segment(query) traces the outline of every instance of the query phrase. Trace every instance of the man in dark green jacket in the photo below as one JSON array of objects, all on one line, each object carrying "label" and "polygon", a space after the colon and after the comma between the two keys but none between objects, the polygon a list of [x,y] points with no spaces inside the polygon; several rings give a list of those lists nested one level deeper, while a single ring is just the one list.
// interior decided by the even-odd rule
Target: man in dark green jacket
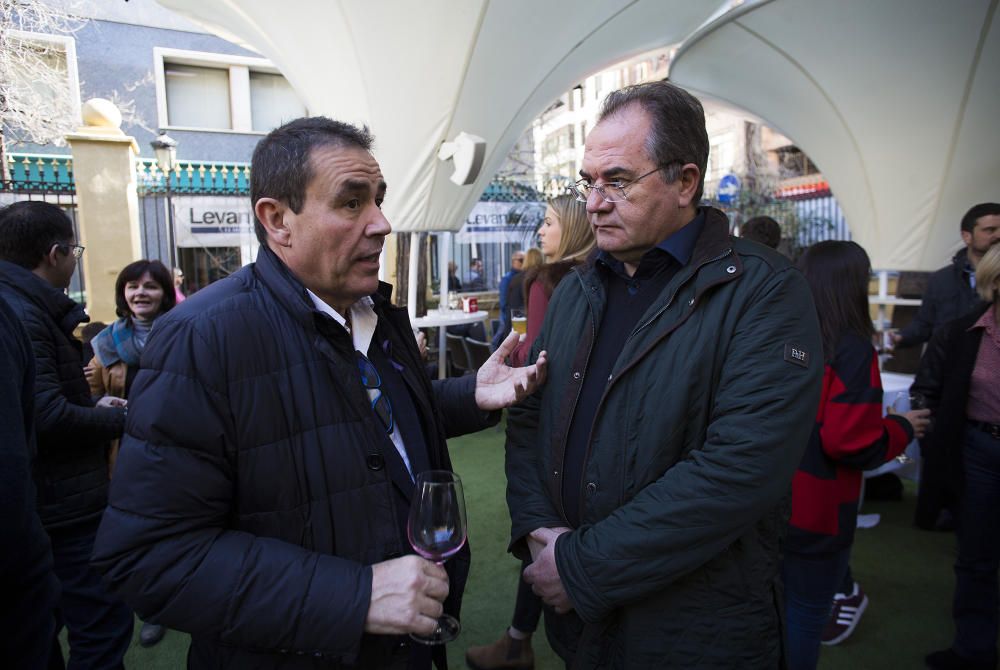
[{"label": "man in dark green jacket", "polygon": [[512,518],[512,552],[534,558],[524,576],[547,603],[546,622],[550,643],[573,668],[773,668],[781,665],[781,614],[777,603],[779,546],[785,525],[790,483],[813,425],[823,369],[818,323],[807,284],[782,256],[756,243],[731,238],[724,213],[699,207],[708,149],[703,110],[692,96],[667,82],[656,82],[620,90],[606,99],[600,121],[588,137],[577,193],[587,204],[599,251],[558,286],[532,353],[547,351],[550,375],[544,390],[510,411],[507,452],[508,497]]}]

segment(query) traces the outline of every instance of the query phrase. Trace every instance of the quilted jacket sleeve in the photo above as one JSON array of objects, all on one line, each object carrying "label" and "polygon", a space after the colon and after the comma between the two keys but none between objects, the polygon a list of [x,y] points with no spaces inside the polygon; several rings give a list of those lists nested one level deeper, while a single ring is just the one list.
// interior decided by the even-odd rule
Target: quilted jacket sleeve
[{"label": "quilted jacket sleeve", "polygon": [[437,404],[441,415],[446,437],[451,438],[480,431],[497,424],[502,416],[500,411],[489,412],[478,409],[475,399],[476,375],[470,374],[465,376],[432,381],[432,386]]},{"label": "quilted jacket sleeve", "polygon": [[[734,331],[726,342],[717,343],[725,354],[703,443],[602,521],[559,536],[555,549],[558,572],[579,615],[587,622],[597,622],[619,607],[663,589],[712,560],[774,510],[788,491],[813,425],[823,373],[819,330],[809,289],[799,273],[789,268],[768,277],[745,303]],[[795,343],[813,354],[806,368],[794,365],[782,355],[785,343]]]},{"label": "quilted jacket sleeve", "polygon": [[[32,343],[36,364],[35,405],[36,427],[40,441],[50,441],[54,438],[71,438],[72,442],[115,439],[122,434],[126,414],[121,408],[101,408],[82,406],[68,402],[61,388],[56,347],[45,324],[39,321],[35,314],[25,310],[21,316]],[[79,373],[83,384],[82,367]]]},{"label": "quilted jacket sleeve", "polygon": [[243,648],[328,655],[348,664],[359,650],[371,589],[371,567],[315,552],[276,539],[260,537],[230,528],[235,509],[235,428],[220,362],[224,358],[212,343],[210,325],[204,325],[207,335],[182,320],[166,320],[150,339],[132,393],[129,419],[106,510],[95,545],[94,565],[137,612],[167,626]]}]

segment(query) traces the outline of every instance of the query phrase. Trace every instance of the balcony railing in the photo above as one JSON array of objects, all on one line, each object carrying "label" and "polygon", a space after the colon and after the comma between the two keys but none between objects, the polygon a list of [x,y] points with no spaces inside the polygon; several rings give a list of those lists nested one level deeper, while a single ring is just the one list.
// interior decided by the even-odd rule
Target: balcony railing
[{"label": "balcony railing", "polygon": [[10,179],[0,182],[0,190],[22,192],[76,193],[72,165],[72,157],[63,155],[21,154],[9,153],[6,157]]},{"label": "balcony railing", "polygon": [[[138,157],[136,161],[136,181],[139,195],[167,194],[168,178],[170,194],[207,195],[249,195],[250,163],[191,160],[178,160],[167,176],[153,158]],[[11,153],[7,157],[11,179],[0,186],[1,190],[60,192],[75,193],[72,155],[16,154]],[[489,184],[481,197],[481,201],[506,202],[543,202],[546,196],[530,186],[506,179],[495,179]]]},{"label": "balcony railing", "polygon": [[245,195],[249,194],[250,165],[246,163],[227,163],[207,161],[178,160],[168,175],[161,170],[154,159],[139,158],[136,162],[138,190],[142,194],[161,194],[167,192],[169,178],[169,191],[174,194],[233,195]]}]

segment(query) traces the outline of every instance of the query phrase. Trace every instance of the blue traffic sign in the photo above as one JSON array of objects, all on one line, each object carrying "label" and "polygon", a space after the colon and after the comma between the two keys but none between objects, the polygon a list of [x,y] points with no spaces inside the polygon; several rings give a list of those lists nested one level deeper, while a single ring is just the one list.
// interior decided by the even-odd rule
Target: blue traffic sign
[{"label": "blue traffic sign", "polygon": [[735,175],[730,173],[723,176],[720,180],[718,188],[718,193],[717,197],[719,202],[726,205],[731,205],[737,200],[740,189],[740,179]]}]

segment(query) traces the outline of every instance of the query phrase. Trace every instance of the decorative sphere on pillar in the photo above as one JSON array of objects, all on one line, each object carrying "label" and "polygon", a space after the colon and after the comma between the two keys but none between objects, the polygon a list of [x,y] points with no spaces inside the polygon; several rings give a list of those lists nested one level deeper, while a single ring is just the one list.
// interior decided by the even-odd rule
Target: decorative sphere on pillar
[{"label": "decorative sphere on pillar", "polygon": [[101,98],[92,98],[84,103],[81,108],[82,118],[85,126],[120,129],[122,122],[122,116],[120,110],[109,100]]}]

